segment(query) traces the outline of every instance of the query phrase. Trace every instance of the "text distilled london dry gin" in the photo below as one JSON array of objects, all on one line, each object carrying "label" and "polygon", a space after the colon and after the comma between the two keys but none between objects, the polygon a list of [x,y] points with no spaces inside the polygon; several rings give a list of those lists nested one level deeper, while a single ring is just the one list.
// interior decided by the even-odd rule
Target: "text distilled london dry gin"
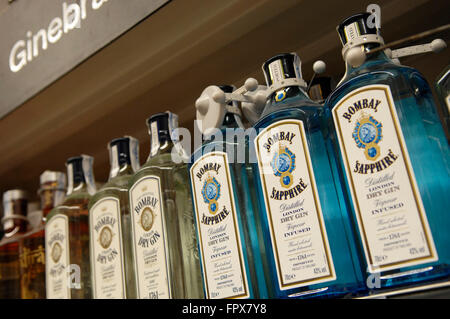
[{"label": "text distilled london dry gin", "polygon": [[134,265],[136,276],[137,298],[142,299],[158,299],[185,298],[183,257],[182,252],[182,245],[180,235],[179,216],[176,203],[176,195],[178,187],[175,183],[176,165],[172,160],[172,151],[175,145],[171,136],[173,113],[166,112],[154,115],[147,120],[151,137],[151,153],[147,161],[137,173],[131,179],[129,185],[129,197],[131,216],[133,249],[134,255]]},{"label": "text distilled london dry gin", "polygon": [[301,77],[300,60],[296,54],[284,54],[273,57],[264,63],[263,68],[268,86],[275,87],[260,119],[254,126],[258,134],[253,142],[257,161],[254,167],[257,183],[257,191],[263,211],[263,216],[267,255],[271,263],[274,296],[288,298],[326,296],[341,296],[357,290],[360,286],[360,271],[348,226],[345,222],[346,216],[345,208],[339,200],[333,179],[321,124],[321,106],[311,101],[303,90],[306,86]]},{"label": "text distilled london dry gin", "polygon": [[[205,293],[207,298],[215,299],[232,298],[267,298],[259,246],[257,238],[251,238],[256,235],[253,206],[246,194],[249,186],[246,180],[245,162],[238,162],[238,149],[236,142],[229,142],[225,134],[232,133],[233,129],[243,129],[240,111],[236,106],[228,104],[220,127],[211,134],[206,135],[206,142],[192,155],[193,163],[189,165],[191,186],[195,213],[195,218],[199,241],[201,262]],[[225,93],[231,93],[234,88],[230,86],[220,86]],[[245,140],[239,141],[244,146]],[[241,149],[245,153],[245,146]]]},{"label": "text distilled london dry gin", "polygon": [[128,201],[128,183],[134,172],[139,169],[139,145],[136,139],[129,136],[112,140],[108,145],[111,167],[108,181],[92,198],[89,203],[89,219],[92,289],[93,299],[130,299],[135,298],[135,281],[133,267],[133,260],[131,240],[131,220]]},{"label": "text distilled london dry gin", "polygon": [[[368,56],[366,61],[360,66],[352,66],[347,63],[347,71],[339,86],[329,97],[326,104],[331,112],[330,126],[335,133],[330,137],[339,153],[339,165],[352,201],[351,205],[362,245],[368,274],[378,274],[382,287],[425,280],[448,275],[450,256],[449,250],[450,238],[446,229],[450,228],[450,217],[446,212],[450,204],[447,194],[450,184],[448,160],[449,151],[428,84],[417,70],[394,64],[382,51]],[[373,49],[380,45],[382,41],[377,29],[369,23],[369,12],[352,16],[339,25],[338,31],[344,46],[343,54],[357,45],[360,39],[365,38],[365,45],[359,44],[361,50]]]},{"label": "text distilled london dry gin", "polygon": [[67,196],[62,204],[52,209],[47,218],[45,229],[46,273],[46,299],[84,299],[91,298],[91,286],[89,250],[88,204],[91,197],[96,191],[92,167],[94,158],[85,155],[70,158],[66,161],[68,182]]}]

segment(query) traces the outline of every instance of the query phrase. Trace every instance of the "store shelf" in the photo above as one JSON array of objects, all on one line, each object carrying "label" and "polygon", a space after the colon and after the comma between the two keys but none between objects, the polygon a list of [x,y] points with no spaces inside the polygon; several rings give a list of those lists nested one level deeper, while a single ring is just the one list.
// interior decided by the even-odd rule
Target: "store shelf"
[{"label": "store shelf", "polygon": [[[194,102],[206,85],[229,83],[240,85],[251,76],[263,81],[260,68],[263,61],[276,53],[297,51],[303,62],[303,72],[306,79],[312,78],[311,64],[318,58],[328,63],[327,75],[339,78],[345,70],[341,57],[341,46],[335,30],[336,24],[349,15],[365,9],[360,1],[262,0],[252,1],[192,0],[188,1],[171,1],[161,9],[23,104],[0,121],[0,192],[19,187],[34,193],[38,186],[38,177],[45,169],[64,170],[64,162],[68,157],[82,153],[95,156],[94,173],[98,181],[105,182],[109,167],[106,143],[113,138],[127,134],[137,137],[141,144],[141,162],[148,156],[149,144],[145,119],[153,113],[169,110],[179,114],[179,125],[192,129],[195,115]],[[449,2],[444,0],[382,0],[376,2],[382,7],[382,32],[387,42],[448,23]],[[449,61],[449,51],[438,54],[417,56],[401,60],[406,64],[417,67],[431,82]],[[4,9],[0,14],[8,14]],[[445,34],[440,37],[450,38]]]},{"label": "store shelf", "polygon": [[435,282],[423,285],[418,285],[406,288],[394,289],[372,294],[369,296],[364,296],[356,299],[450,299],[450,280],[447,280]]}]

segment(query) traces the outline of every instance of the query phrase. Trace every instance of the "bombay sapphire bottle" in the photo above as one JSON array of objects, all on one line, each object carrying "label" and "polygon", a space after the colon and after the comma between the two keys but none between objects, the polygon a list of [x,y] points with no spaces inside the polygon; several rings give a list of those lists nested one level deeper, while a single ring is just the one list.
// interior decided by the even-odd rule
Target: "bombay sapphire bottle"
[{"label": "bombay sapphire bottle", "polygon": [[[335,91],[328,97],[326,104],[330,127],[329,147],[336,151],[340,173],[334,175],[335,180],[342,179],[351,202],[354,220],[358,233],[363,254],[361,258],[367,267],[367,278],[377,278],[371,288],[389,287],[448,276],[450,272],[450,233],[450,216],[447,212],[450,205],[448,194],[450,187],[449,149],[438,117],[429,86],[421,74],[415,69],[394,64],[383,51],[368,55],[364,62],[353,61],[353,66],[348,63],[346,73]],[[375,26],[369,26],[369,13],[362,13],[346,18],[337,29],[344,47],[343,52],[344,59],[348,58],[348,52],[374,49],[382,44],[382,39]]]},{"label": "bombay sapphire bottle", "polygon": [[262,210],[266,252],[269,260],[272,277],[271,283],[276,298],[341,297],[357,291],[362,287],[362,277],[347,217],[346,207],[341,202],[335,185],[324,138],[325,133],[321,128],[321,117],[322,107],[309,99],[304,90],[306,86],[301,76],[300,61],[296,54],[280,54],[264,62],[263,69],[268,85],[273,91],[260,119],[254,126],[257,135],[252,144],[256,155],[256,160],[253,166],[256,182],[256,188]]},{"label": "bombay sapphire bottle", "polygon": [[[192,235],[193,226],[192,207],[189,194],[188,180],[186,164],[182,161],[183,153],[173,133],[177,125],[177,118],[175,114],[168,112],[156,114],[150,117],[147,122],[151,137],[151,149],[149,159],[132,178],[129,184],[129,198],[132,221],[132,235],[135,264],[136,281],[138,298],[164,299],[171,298],[202,298],[200,266],[198,262],[198,255],[191,249],[197,246]],[[192,223],[185,228],[182,222],[188,220]],[[195,258],[197,255],[197,259],[190,259],[190,264],[186,266],[186,258]],[[189,281],[185,276],[188,271]],[[183,215],[192,216],[185,219]],[[187,254],[187,247],[191,248]]]},{"label": "bombay sapphire bottle", "polygon": [[89,203],[89,218],[91,265],[92,291],[94,299],[135,299],[135,281],[133,267],[133,260],[131,240],[131,220],[128,199],[128,183],[133,174],[139,169],[139,144],[135,138],[127,136],[112,140],[108,145],[111,167],[108,181],[91,199]]},{"label": "bombay sapphire bottle", "polygon": [[89,249],[89,233],[88,204],[91,197],[96,191],[93,170],[93,157],[86,155],[69,158],[66,163],[67,169],[68,185],[66,197],[62,203],[51,210],[46,219],[45,233],[46,299],[86,299],[91,298],[91,283]]},{"label": "bombay sapphire bottle", "polygon": [[[236,298],[268,298],[259,243],[255,226],[255,207],[248,195],[249,186],[246,171],[245,150],[245,136],[236,131],[244,132],[244,127],[241,120],[241,112],[237,106],[232,104],[227,104],[222,116],[216,115],[222,121],[218,127],[206,127],[206,119],[198,120],[205,140],[203,144],[193,155],[189,167],[194,213],[199,241],[199,247],[203,278],[203,282],[206,298],[213,299]],[[232,93],[233,86],[219,86],[226,93]],[[237,141],[232,137],[239,135],[242,139]]]}]

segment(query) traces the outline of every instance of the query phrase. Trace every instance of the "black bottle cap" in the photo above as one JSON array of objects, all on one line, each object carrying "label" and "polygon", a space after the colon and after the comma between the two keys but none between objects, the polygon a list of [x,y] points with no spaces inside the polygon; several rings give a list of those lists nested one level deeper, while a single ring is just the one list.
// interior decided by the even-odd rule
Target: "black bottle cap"
[{"label": "black bottle cap", "polygon": [[[288,78],[295,78],[301,75],[297,75],[296,67],[296,63],[295,59],[299,57],[295,54],[289,53],[282,53],[284,54],[279,54],[269,59],[264,63],[262,67],[266,80],[267,85],[270,86],[273,84],[274,78],[278,78],[281,77],[285,79]],[[277,70],[283,73],[281,74],[272,74],[274,71],[270,69],[269,65],[278,60],[280,60],[281,66],[281,70]]]},{"label": "black bottle cap", "polygon": [[86,183],[86,180],[84,175],[83,166],[83,157],[81,156],[76,156],[74,157],[70,157],[66,162],[66,166],[72,165],[72,180],[73,184],[79,183],[83,182]]},{"label": "black bottle cap", "polygon": [[378,30],[374,23],[374,19],[371,18],[371,13],[367,12],[363,12],[351,16],[342,21],[337,27],[337,31],[341,40],[342,44],[344,45],[350,40],[356,37],[368,34],[378,34]]},{"label": "black bottle cap", "polygon": [[147,119],[147,123],[149,127],[154,122],[158,123],[157,124],[157,128],[159,133],[164,133],[169,134],[169,114],[166,112],[161,112],[163,113],[158,113],[153,115]]},{"label": "black bottle cap", "polygon": [[[153,115],[147,119],[147,124],[151,134],[152,132],[152,124],[156,122],[156,127],[157,131],[158,139],[161,144],[165,142],[166,141],[171,141],[170,128],[171,130],[170,123],[169,124],[170,119],[169,112],[161,112],[163,113],[158,113]],[[153,141],[153,136],[152,139]]]},{"label": "black bottle cap", "polygon": [[130,138],[126,137],[120,137],[122,138],[117,138],[112,140],[109,144],[110,147],[116,146],[117,150],[117,159],[119,166],[121,166],[125,164],[131,165],[130,146]]}]

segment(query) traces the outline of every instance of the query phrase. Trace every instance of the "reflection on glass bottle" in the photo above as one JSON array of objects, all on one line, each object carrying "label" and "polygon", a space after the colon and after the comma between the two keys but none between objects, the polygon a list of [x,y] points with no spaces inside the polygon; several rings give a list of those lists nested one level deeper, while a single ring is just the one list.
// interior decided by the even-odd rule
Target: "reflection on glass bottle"
[{"label": "reflection on glass bottle", "polygon": [[131,222],[128,198],[128,184],[131,177],[139,168],[139,144],[135,138],[128,136],[112,140],[108,145],[111,167],[108,181],[91,199],[89,203],[89,220],[92,287],[93,299],[132,299],[136,297],[133,264],[131,229]]},{"label": "reflection on glass bottle", "polygon": [[435,84],[436,91],[439,99],[442,116],[442,120],[444,128],[448,140],[450,143],[450,65],[448,65],[438,77]]},{"label": "reflection on glass bottle", "polygon": [[[241,120],[241,112],[235,105],[229,104],[225,106],[223,121],[218,128],[208,128],[213,130],[208,133],[202,130],[206,139],[202,146],[193,155],[192,162],[189,166],[192,195],[195,211],[195,218],[198,236],[205,294],[207,298],[221,299],[226,298],[267,298],[267,290],[265,284],[265,277],[256,228],[255,217],[255,204],[246,193],[250,187],[248,183],[246,168],[248,163],[242,155],[245,155],[245,139],[236,142],[231,136],[239,136],[239,130],[243,133],[244,127]],[[219,86],[225,92],[230,94],[233,90],[232,86]],[[204,122],[198,125],[206,125]]]},{"label": "reflection on glass bottle", "polygon": [[0,299],[21,299],[21,282],[19,250],[19,245],[27,229],[28,222],[26,218],[27,212],[27,205],[28,197],[26,192],[22,190],[16,189],[8,191],[3,194],[3,205],[4,215],[2,219],[3,228],[5,232],[4,236],[0,242]]},{"label": "reflection on glass bottle", "polygon": [[[450,236],[448,230],[450,226],[450,215],[446,213],[450,205],[448,194],[450,186],[449,148],[436,111],[430,88],[422,75],[415,69],[394,64],[383,51],[368,55],[361,65],[346,64],[346,73],[337,88],[327,99],[326,106],[330,129],[329,148],[336,152],[339,174],[334,175],[335,180],[343,180],[353,214],[354,225],[358,232],[362,251],[361,258],[367,267],[367,279],[377,277],[378,284],[369,288],[390,287],[448,276],[450,272]],[[376,48],[383,43],[379,30],[369,24],[370,13],[362,13],[347,18],[337,28],[344,47],[343,52],[344,59],[351,50],[368,50]]]},{"label": "reflection on glass bottle", "polygon": [[296,54],[280,54],[266,61],[263,66],[267,84],[273,91],[259,121],[254,125],[257,136],[250,142],[256,154],[256,160],[253,166],[256,183],[256,191],[261,207],[266,253],[270,263],[270,269],[273,279],[270,283],[273,297],[286,298],[339,297],[358,291],[363,287],[361,270],[358,260],[352,232],[349,225],[347,211],[340,192],[340,180],[333,181],[333,173],[330,165],[333,155],[328,152],[324,139],[329,132],[321,126],[323,107],[311,101],[305,92],[306,84],[301,77],[300,60]]},{"label": "reflection on glass bottle", "polygon": [[65,173],[49,171],[44,171],[40,177],[40,188],[39,193],[41,197],[41,219],[24,237],[20,242],[19,252],[20,256],[21,286],[21,299],[46,299],[45,288],[45,224],[44,220],[51,209],[62,203],[65,195],[66,183]]},{"label": "reflection on glass bottle", "polygon": [[[149,118],[147,122],[151,137],[151,149],[149,158],[139,171],[134,175],[129,184],[129,198],[131,215],[133,246],[135,261],[134,265],[136,275],[137,297],[141,299],[146,298],[156,299],[179,298],[196,298],[200,296],[193,296],[193,292],[202,290],[195,287],[186,287],[184,260],[185,250],[182,241],[182,235],[186,241],[190,247],[192,243],[191,225],[187,227],[187,234],[184,234],[186,229],[180,224],[181,220],[192,222],[192,217],[185,219],[184,214],[192,215],[192,207],[189,196],[187,169],[184,163],[176,163],[173,159],[173,154],[178,154],[182,151],[173,135],[173,129],[177,126],[176,115],[168,112],[156,114]],[[196,270],[192,266],[189,271],[196,271],[200,279],[200,269]],[[201,286],[201,281],[196,284]]]},{"label": "reflection on glass bottle", "polygon": [[88,205],[90,198],[96,192],[92,167],[94,158],[85,155],[69,158],[66,163],[67,168],[68,184],[67,195],[62,204],[52,209],[47,217],[45,229],[46,275],[46,299],[86,299],[91,298],[91,286],[89,250]]}]

